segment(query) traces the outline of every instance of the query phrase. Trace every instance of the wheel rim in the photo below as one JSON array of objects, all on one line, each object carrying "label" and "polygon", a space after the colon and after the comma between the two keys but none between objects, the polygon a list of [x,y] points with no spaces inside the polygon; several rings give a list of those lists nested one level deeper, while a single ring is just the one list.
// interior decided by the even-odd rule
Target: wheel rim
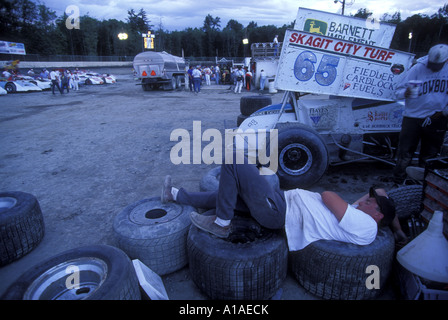
[{"label": "wheel rim", "polygon": [[0,212],[6,210],[10,209],[16,205],[17,201],[15,198],[9,197],[0,197]]},{"label": "wheel rim", "polygon": [[158,225],[163,223],[167,223],[175,219],[182,214],[183,210],[177,209],[181,207],[176,204],[160,204],[159,201],[149,199],[148,201],[143,201],[133,208],[129,215],[129,220],[135,224],[143,226],[147,226]]},{"label": "wheel rim", "polygon": [[102,284],[105,281],[107,273],[107,264],[102,260],[96,258],[86,257],[64,262],[53,267],[42,274],[35,280],[31,284],[24,295],[24,300],[80,300],[85,299],[92,295]]},{"label": "wheel rim", "polygon": [[308,171],[311,167],[313,160],[312,154],[309,148],[304,145],[298,143],[288,144],[285,148],[283,148],[279,156],[279,164],[282,170],[290,175],[294,175],[296,176],[301,175]]}]

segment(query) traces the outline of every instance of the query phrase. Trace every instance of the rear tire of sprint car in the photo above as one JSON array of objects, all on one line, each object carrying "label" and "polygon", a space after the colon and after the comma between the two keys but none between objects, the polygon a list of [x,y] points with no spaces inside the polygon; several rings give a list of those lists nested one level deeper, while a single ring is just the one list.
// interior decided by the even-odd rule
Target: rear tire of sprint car
[{"label": "rear tire of sprint car", "polygon": [[90,246],[72,249],[57,255],[33,267],[26,272],[14,283],[8,289],[2,299],[7,300],[140,300],[141,296],[138,279],[131,261],[125,253],[117,248],[105,245]]},{"label": "rear tire of sprint car", "polygon": [[43,238],[45,229],[42,212],[39,204],[36,198],[30,194],[22,192],[2,192],[0,195],[0,267],[8,264],[22,257],[30,252],[40,243]]},{"label": "rear tire of sprint car", "polygon": [[128,206],[117,215],[114,221],[113,228],[118,247],[128,254],[131,259],[138,259],[153,271],[160,275],[168,274],[178,270],[185,266],[188,262],[186,244],[186,239],[191,222],[189,216],[190,212],[195,211],[193,207],[170,202],[171,203],[162,204],[159,197],[144,199]]},{"label": "rear tire of sprint car", "polygon": [[[319,240],[298,251],[290,252],[290,257],[291,270],[301,286],[312,294],[323,299],[342,300],[353,300],[372,299],[378,296],[390,275],[394,256],[394,238],[390,228],[379,228],[376,240],[369,245],[363,246],[336,241]],[[367,289],[366,282],[372,271],[366,268],[371,265],[378,267],[380,279],[379,289]]]},{"label": "rear tire of sprint car", "polygon": [[269,96],[259,95],[255,95],[257,96],[246,96],[241,98],[240,101],[240,110],[242,115],[244,116],[248,116],[255,112],[264,107],[272,104],[272,98]]},{"label": "rear tire of sprint car", "polygon": [[232,221],[232,231],[228,239],[221,239],[199,229],[192,224],[189,232],[187,242],[190,274],[197,287],[211,299],[226,300],[256,300],[269,299],[277,292],[286,276],[287,272],[287,261],[288,251],[285,238],[281,232],[269,230],[261,227],[251,218],[236,216]]},{"label": "rear tire of sprint car", "polygon": [[281,189],[305,188],[310,186],[319,180],[325,173],[329,164],[329,157],[327,148],[325,142],[321,137],[313,128],[299,123],[281,123],[276,126],[278,130],[278,167],[277,174],[280,181]]}]

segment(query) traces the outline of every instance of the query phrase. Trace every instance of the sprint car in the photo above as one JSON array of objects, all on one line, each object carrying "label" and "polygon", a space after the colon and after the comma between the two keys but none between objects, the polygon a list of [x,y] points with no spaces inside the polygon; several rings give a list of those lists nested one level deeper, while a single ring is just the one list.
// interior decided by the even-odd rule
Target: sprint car
[{"label": "sprint car", "polygon": [[0,79],[0,87],[4,88],[8,93],[23,92],[38,92],[43,90],[38,86],[26,80],[13,79],[7,80],[2,79],[1,81]]},{"label": "sprint car", "polygon": [[[285,94],[282,103],[266,106],[256,111],[242,122],[239,127],[246,142],[244,146],[245,152],[264,150],[268,156],[274,150],[270,147],[271,139],[260,139],[259,134],[260,128],[270,133],[272,129],[277,129],[278,160],[277,165],[277,173],[282,188],[286,189],[307,187],[318,181],[325,173],[329,165],[339,165],[357,161],[370,160],[379,161],[395,166],[394,159],[400,133],[404,107],[404,101],[382,101],[358,98],[329,96],[309,94],[296,99]],[[250,137],[252,133],[256,136],[254,140]]]},{"label": "sprint car", "polygon": [[24,76],[20,76],[15,79],[27,81],[37,86],[43,90],[50,90],[51,88],[51,80],[49,79],[45,79],[38,77]]}]

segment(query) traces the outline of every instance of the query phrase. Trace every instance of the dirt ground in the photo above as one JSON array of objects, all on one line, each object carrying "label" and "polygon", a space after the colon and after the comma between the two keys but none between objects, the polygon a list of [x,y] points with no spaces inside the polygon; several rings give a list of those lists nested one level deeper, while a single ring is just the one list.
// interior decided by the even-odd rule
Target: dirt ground
[{"label": "dirt ground", "polygon": [[[258,90],[246,91],[239,95],[233,93],[227,85],[204,87],[198,96],[185,90],[144,92],[133,78],[130,68],[102,70],[118,76],[117,84],[97,86],[82,86],[78,92],[52,95],[51,91],[35,93],[19,93],[0,96],[0,191],[20,191],[33,194],[39,201],[45,220],[45,235],[43,241],[31,252],[22,258],[0,269],[0,295],[27,269],[43,260],[66,250],[92,244],[114,244],[112,224],[115,216],[127,206],[144,198],[159,196],[164,175],[172,174],[174,184],[197,192],[201,177],[213,167],[205,164],[175,165],[170,162],[170,150],[177,142],[170,141],[170,134],[175,129],[181,128],[192,132],[193,121],[201,121],[202,131],[212,127],[221,130],[236,127],[236,120],[240,112],[240,96],[261,94]],[[392,168],[378,163],[363,163],[329,168],[327,174],[311,189],[316,191],[331,190],[338,192],[349,202],[354,201],[364,194],[373,183],[388,188],[393,184],[388,181]],[[207,300],[192,281],[187,267],[162,278],[170,300]],[[291,275],[289,275],[275,298],[286,300],[313,300],[317,298],[305,292]],[[271,95],[273,102],[280,102],[282,96],[281,92]],[[394,296],[386,290],[380,299],[390,299]]]}]

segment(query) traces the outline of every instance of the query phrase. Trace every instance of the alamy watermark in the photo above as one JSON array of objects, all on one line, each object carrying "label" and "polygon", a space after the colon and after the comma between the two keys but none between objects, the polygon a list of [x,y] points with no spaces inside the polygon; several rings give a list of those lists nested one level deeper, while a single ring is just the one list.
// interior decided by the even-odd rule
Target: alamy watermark
[{"label": "alamy watermark", "polygon": [[[217,129],[207,129],[202,133],[202,128],[201,121],[193,121],[192,136],[187,129],[176,129],[171,132],[170,141],[178,141],[171,149],[170,154],[170,161],[175,165],[182,164],[241,164],[245,163],[261,165],[270,169],[273,173],[277,173],[278,163],[278,129],[248,129],[244,130],[240,129],[225,129],[224,135]],[[265,171],[260,174],[272,174]],[[202,142],[208,142],[204,147]]]},{"label": "alamy watermark", "polygon": [[380,289],[380,270],[378,266],[374,265],[368,265],[366,268],[366,274],[370,274],[366,279],[365,284],[367,289],[371,290],[372,289]]},{"label": "alamy watermark", "polygon": [[74,5],[69,5],[68,7],[67,5],[65,12],[68,16],[65,22],[66,28],[69,29],[80,29],[80,11],[78,6]]},{"label": "alamy watermark", "polygon": [[65,284],[66,288],[70,290],[73,289],[79,289],[80,287],[80,270],[78,266],[74,265],[69,265],[66,269],[65,271],[68,275],[66,279]]}]

